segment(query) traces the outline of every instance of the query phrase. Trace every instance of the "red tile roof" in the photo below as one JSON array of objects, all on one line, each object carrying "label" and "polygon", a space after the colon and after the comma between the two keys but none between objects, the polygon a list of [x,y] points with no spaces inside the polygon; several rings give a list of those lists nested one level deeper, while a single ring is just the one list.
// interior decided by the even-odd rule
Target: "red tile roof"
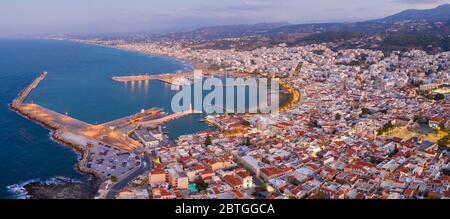
[{"label": "red tile roof", "polygon": [[242,185],[242,181],[238,178],[232,175],[227,175],[223,177],[224,181],[234,187],[237,186],[238,186]]},{"label": "red tile roof", "polygon": [[250,176],[250,174],[248,172],[244,171],[240,171],[236,173],[240,178],[244,178]]}]

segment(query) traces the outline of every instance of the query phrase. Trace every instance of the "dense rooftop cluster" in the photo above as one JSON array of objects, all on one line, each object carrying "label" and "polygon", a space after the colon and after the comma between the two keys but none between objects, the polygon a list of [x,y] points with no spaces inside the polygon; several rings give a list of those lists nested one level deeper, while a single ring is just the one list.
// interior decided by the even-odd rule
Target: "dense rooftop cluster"
[{"label": "dense rooftop cluster", "polygon": [[206,131],[180,137],[174,145],[168,145],[157,149],[157,166],[149,174],[152,198],[393,198],[450,198],[450,170],[446,139],[448,144],[450,125],[449,83],[450,79],[450,51],[429,56],[425,51],[415,50],[385,54],[380,51],[353,49],[334,51],[325,45],[317,44],[300,47],[289,47],[282,45],[271,48],[261,48],[251,51],[217,50],[193,50],[177,44],[114,42],[116,47],[129,49],[146,53],[160,54],[207,63],[217,68],[283,78],[292,86],[301,91],[301,103],[282,113],[266,115],[209,115],[205,120],[218,127],[218,131]]}]

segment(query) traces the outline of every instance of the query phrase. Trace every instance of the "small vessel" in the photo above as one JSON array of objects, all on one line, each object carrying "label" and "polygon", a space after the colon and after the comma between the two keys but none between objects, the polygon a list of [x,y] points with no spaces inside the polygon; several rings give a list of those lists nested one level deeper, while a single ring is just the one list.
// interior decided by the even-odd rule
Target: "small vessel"
[{"label": "small vessel", "polygon": [[205,120],[204,119],[200,119],[200,120],[197,121],[199,122],[205,122]]}]

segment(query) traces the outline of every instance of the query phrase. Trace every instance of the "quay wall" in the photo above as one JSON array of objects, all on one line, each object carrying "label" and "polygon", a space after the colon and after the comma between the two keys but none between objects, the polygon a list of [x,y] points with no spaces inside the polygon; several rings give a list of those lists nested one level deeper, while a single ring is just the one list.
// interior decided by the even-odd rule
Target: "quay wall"
[{"label": "quay wall", "polygon": [[11,105],[13,106],[17,106],[19,104],[23,103],[28,96],[31,92],[33,90],[39,85],[42,80],[44,80],[48,73],[49,72],[44,71],[29,85],[22,90],[19,94],[16,99],[14,99]]},{"label": "quay wall", "polygon": [[72,148],[76,151],[81,154],[82,159],[77,165],[77,170],[83,173],[89,174],[94,176],[98,178],[102,178],[102,176],[91,169],[87,168],[85,164],[86,164],[88,155],[88,150],[86,150],[86,146],[79,144],[79,143],[63,137],[63,129],[62,125],[52,121],[43,119],[37,116],[34,116],[23,109],[26,97],[30,94],[32,90],[36,88],[42,80],[44,80],[48,73],[43,71],[40,76],[36,78],[33,82],[21,91],[18,96],[10,105],[10,109],[18,114],[23,117],[43,126],[48,129],[52,132],[51,138],[55,141],[62,144],[66,145]]}]

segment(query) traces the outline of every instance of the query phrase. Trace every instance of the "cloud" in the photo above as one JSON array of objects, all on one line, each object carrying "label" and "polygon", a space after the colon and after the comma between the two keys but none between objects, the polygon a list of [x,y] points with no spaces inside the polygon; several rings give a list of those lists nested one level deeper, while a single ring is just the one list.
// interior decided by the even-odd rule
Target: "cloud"
[{"label": "cloud", "polygon": [[293,23],[330,22],[344,22],[365,20],[383,17],[408,9],[419,9],[430,8],[447,1],[441,0],[379,0],[373,1],[351,0],[262,0],[232,0],[222,1],[200,0],[176,0],[166,1],[130,0],[125,2],[117,0],[101,0],[95,1],[85,0],[59,1],[56,5],[54,0],[43,0],[39,1],[27,0],[28,4],[16,3],[20,1],[0,1],[0,34],[8,33],[13,34],[44,32],[64,33],[69,32],[110,32],[144,30],[181,29],[205,26],[287,21]]},{"label": "cloud", "polygon": [[447,2],[444,0],[394,0],[401,3],[414,4],[431,4],[440,3]]}]

